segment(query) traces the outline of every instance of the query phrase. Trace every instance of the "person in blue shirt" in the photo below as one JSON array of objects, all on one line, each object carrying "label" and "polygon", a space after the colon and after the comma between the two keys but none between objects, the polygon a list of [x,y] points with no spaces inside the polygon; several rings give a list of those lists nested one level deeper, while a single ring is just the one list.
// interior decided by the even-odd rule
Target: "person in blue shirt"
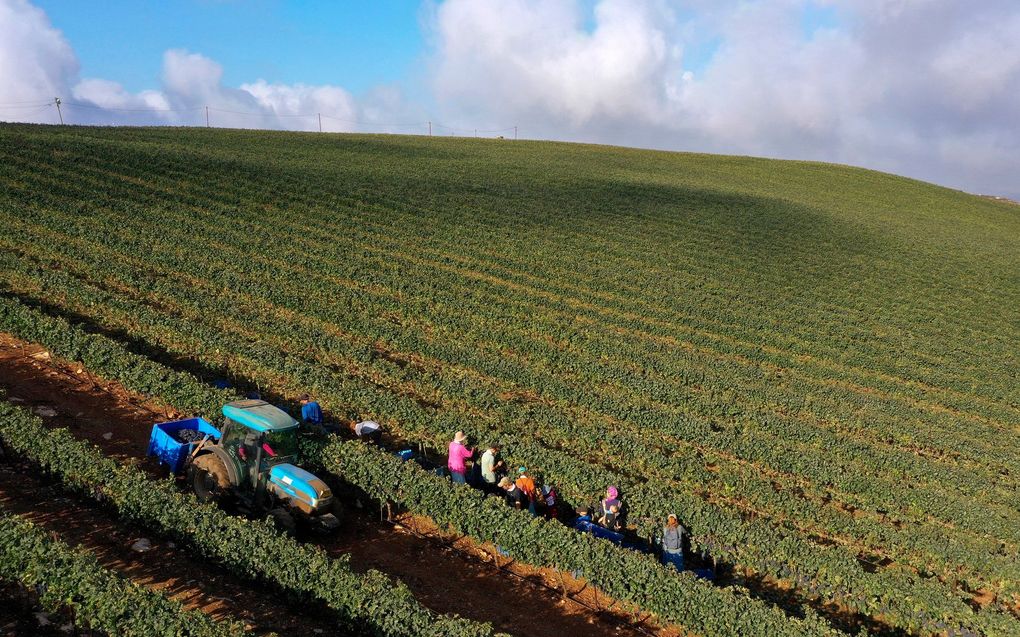
[{"label": "person in blue shirt", "polygon": [[323,421],[321,408],[318,402],[311,400],[308,394],[303,394],[300,399],[301,409],[301,419],[306,423],[321,426]]}]

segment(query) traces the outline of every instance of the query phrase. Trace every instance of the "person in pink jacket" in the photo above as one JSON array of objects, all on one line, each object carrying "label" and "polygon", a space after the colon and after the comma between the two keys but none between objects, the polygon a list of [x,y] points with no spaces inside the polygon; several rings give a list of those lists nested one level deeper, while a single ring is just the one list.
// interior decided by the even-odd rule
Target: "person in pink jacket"
[{"label": "person in pink jacket", "polygon": [[467,437],[462,431],[458,431],[449,446],[448,461],[448,469],[450,470],[452,479],[454,483],[466,484],[466,461],[472,457],[474,450],[466,447]]}]

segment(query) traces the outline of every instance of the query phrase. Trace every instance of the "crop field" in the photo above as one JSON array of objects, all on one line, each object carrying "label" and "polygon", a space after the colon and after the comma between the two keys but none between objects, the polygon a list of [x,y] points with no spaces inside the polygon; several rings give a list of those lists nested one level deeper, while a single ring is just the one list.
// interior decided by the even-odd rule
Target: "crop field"
[{"label": "crop field", "polygon": [[[668,571],[634,554],[488,502],[338,438],[307,452],[319,465],[381,499],[390,499],[481,542],[497,542],[524,563],[575,573],[665,627],[700,635],[763,634],[1020,635],[1020,208],[880,172],[832,165],[524,141],[172,129],[4,126],[0,126],[0,331],[36,343],[182,411],[210,412],[224,397],[210,385],[220,377],[288,404],[308,391],[335,421],[378,420],[395,439],[441,452],[458,429],[479,443],[499,442],[508,459],[542,473],[572,505],[594,502],[609,484],[619,486],[636,532],[648,536],[673,512],[691,532],[692,548],[715,557],[728,576],[718,586]],[[374,626],[375,634],[487,634],[491,627],[450,616],[439,620],[400,587],[383,601],[404,621]],[[317,600],[358,625],[383,580],[324,567],[313,549],[301,551],[317,580],[356,590],[348,600],[337,590]],[[291,548],[279,537],[235,570],[250,573]],[[37,428],[15,405],[0,406],[0,420]],[[119,476],[112,497],[129,499],[134,477]],[[0,533],[15,536],[26,522],[0,517]],[[158,516],[156,495],[127,509]],[[159,524],[187,537],[185,514]],[[263,546],[254,529],[237,530],[248,546]],[[9,426],[10,445],[32,448]],[[298,573],[273,586],[300,587]],[[214,559],[226,559],[218,546],[202,546]],[[227,623],[206,634],[241,630]]]}]

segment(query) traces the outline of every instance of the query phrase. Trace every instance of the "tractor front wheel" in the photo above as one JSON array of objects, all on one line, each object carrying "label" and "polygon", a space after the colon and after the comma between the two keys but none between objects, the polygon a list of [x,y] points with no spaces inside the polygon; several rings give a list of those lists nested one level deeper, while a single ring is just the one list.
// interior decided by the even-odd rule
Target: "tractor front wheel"
[{"label": "tractor front wheel", "polygon": [[297,532],[297,527],[296,522],[292,514],[285,507],[276,507],[268,511],[268,516],[273,522],[278,530],[291,537],[295,537]]},{"label": "tractor front wheel", "polygon": [[223,498],[230,486],[229,476],[226,468],[221,460],[213,454],[206,454],[198,457],[191,465],[189,471],[192,488],[197,498],[202,502],[217,502]]}]

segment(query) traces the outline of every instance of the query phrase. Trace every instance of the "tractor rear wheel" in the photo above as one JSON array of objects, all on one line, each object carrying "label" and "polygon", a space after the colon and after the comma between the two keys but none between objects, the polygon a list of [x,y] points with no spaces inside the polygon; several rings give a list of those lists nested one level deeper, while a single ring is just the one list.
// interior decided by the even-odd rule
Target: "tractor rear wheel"
[{"label": "tractor rear wheel", "polygon": [[291,537],[295,537],[297,532],[297,527],[296,522],[292,514],[285,507],[276,507],[268,511],[268,516],[273,522],[278,530]]},{"label": "tractor rear wheel", "polygon": [[218,457],[210,453],[198,457],[191,465],[189,469],[189,476],[193,491],[200,502],[219,502],[230,488],[230,482],[226,467]]}]

